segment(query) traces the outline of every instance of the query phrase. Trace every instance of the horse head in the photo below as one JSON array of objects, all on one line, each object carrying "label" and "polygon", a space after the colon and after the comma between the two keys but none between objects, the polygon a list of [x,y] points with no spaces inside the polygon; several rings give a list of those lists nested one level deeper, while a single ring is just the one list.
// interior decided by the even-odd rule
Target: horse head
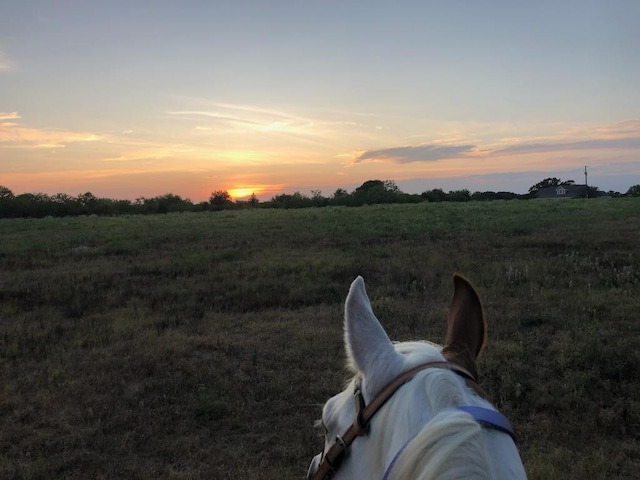
[{"label": "horse head", "polygon": [[352,283],[345,305],[344,338],[348,361],[353,377],[344,390],[328,400],[323,409],[321,424],[325,434],[324,450],[312,460],[308,473],[309,479],[427,479],[456,478],[517,479],[526,477],[515,443],[515,436],[507,419],[494,408],[478,384],[476,361],[486,341],[486,323],[480,299],[473,286],[461,276],[454,274],[454,291],[448,313],[446,341],[443,347],[427,341],[393,343],[374,314],[361,276]]}]

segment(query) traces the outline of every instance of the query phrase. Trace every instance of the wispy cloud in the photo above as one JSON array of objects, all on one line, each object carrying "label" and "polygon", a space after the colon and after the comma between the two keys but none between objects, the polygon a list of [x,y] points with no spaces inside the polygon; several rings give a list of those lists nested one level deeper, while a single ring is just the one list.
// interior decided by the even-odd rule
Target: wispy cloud
[{"label": "wispy cloud", "polygon": [[222,103],[210,103],[203,109],[196,109],[172,111],[168,112],[169,115],[198,120],[206,119],[216,124],[233,124],[242,126],[247,129],[258,132],[275,132],[301,134],[312,134],[315,121],[304,117],[278,110],[246,105]]},{"label": "wispy cloud", "polygon": [[571,129],[560,136],[559,139],[570,140],[574,140],[594,138],[606,139],[636,137],[640,136],[640,119],[631,119],[606,125],[577,128]]},{"label": "wispy cloud", "polygon": [[640,136],[640,119],[633,119],[630,120],[619,122],[609,126],[603,128],[603,134],[606,136],[612,136],[616,137],[621,136]]},{"label": "wispy cloud", "polygon": [[462,138],[441,142],[423,143],[415,145],[374,149],[339,155],[351,159],[352,163],[375,161],[403,164],[415,162],[435,162],[443,160],[468,158],[481,159],[542,153],[551,155],[555,153],[594,150],[640,150],[640,120],[634,119],[609,125],[595,126],[560,133],[556,136],[543,138],[506,138],[499,142],[490,144],[476,144]]},{"label": "wispy cloud", "polygon": [[250,134],[252,142],[269,142],[273,146],[278,138],[283,139],[289,147],[292,141],[299,143],[314,145],[315,149],[326,150],[328,145],[339,143],[343,144],[365,136],[371,139],[371,133],[375,128],[358,122],[357,113],[327,111],[322,109],[300,114],[295,107],[269,107],[221,102],[217,102],[202,98],[178,97],[179,102],[189,107],[171,110],[166,112],[168,116],[194,122],[192,132],[201,137],[223,137],[225,142],[232,138],[240,138],[244,142]]},{"label": "wispy cloud", "polygon": [[214,121],[236,123],[244,124],[252,126],[258,126],[262,125],[260,122],[239,117],[240,116],[232,116],[213,111],[206,111],[188,110],[186,111],[177,111],[167,112],[171,115],[189,118],[200,118],[204,117]]},{"label": "wispy cloud", "polygon": [[632,150],[640,148],[640,119],[633,119],[606,125],[584,127],[563,132],[555,136],[546,138],[539,138],[534,140],[520,139],[515,139],[505,142],[507,145],[498,146],[491,149],[491,154],[500,155],[511,155],[545,153],[590,150]]},{"label": "wispy cloud", "polygon": [[402,164],[414,162],[433,162],[446,159],[457,158],[463,157],[475,150],[476,146],[471,144],[459,145],[421,144],[420,145],[395,147],[374,150],[370,150],[362,152],[354,159],[355,163],[378,160]]},{"label": "wispy cloud", "polygon": [[12,120],[22,119],[17,112],[4,112],[0,114],[0,145],[4,147],[33,149],[31,148],[62,148],[71,143],[86,142],[91,142],[103,139],[103,136],[97,134],[86,132],[76,132],[64,130],[46,129],[41,129],[24,126]]},{"label": "wispy cloud", "polygon": [[14,62],[10,59],[6,53],[1,50],[0,51],[0,73],[15,71],[15,66]]},{"label": "wispy cloud", "polygon": [[640,148],[640,137],[629,137],[625,138],[599,138],[570,142],[558,142],[523,143],[497,149],[492,152],[494,154],[516,154],[545,153],[565,151],[602,149],[636,149]]},{"label": "wispy cloud", "polygon": [[18,114],[17,112],[0,112],[0,122],[5,122],[8,120],[16,120],[21,118]]},{"label": "wispy cloud", "polygon": [[137,148],[129,149],[116,157],[104,158],[103,161],[108,162],[131,162],[145,160],[175,159],[193,153],[195,149],[194,148],[182,145],[158,145],[154,146],[149,146],[141,148]]},{"label": "wispy cloud", "polygon": [[161,165],[168,166],[182,170],[197,169],[214,164],[219,168],[241,165],[245,167],[251,165],[255,166],[272,160],[271,154],[262,150],[227,148],[220,146],[201,145],[189,143],[165,141],[167,142],[141,140],[135,141],[126,141],[120,138],[115,138],[111,143],[118,151],[117,155],[112,155],[102,158],[102,162],[153,165],[157,168]]}]

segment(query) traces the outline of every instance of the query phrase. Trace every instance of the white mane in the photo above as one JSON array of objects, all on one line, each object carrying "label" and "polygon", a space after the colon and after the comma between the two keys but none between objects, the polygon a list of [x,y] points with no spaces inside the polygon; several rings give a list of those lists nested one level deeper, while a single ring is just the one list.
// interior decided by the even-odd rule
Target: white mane
[{"label": "white mane", "polygon": [[[486,457],[482,439],[482,427],[468,415],[453,408],[463,405],[474,405],[489,406],[487,402],[468,391],[460,377],[456,374],[445,370],[432,369],[423,372],[402,387],[379,414],[377,428],[388,431],[392,429],[405,432],[405,436],[412,439],[403,449],[390,472],[389,480],[412,479],[486,479],[495,478]],[[410,367],[431,361],[439,361],[444,359],[435,345],[419,342],[395,344],[396,350],[406,355],[407,362]]]}]

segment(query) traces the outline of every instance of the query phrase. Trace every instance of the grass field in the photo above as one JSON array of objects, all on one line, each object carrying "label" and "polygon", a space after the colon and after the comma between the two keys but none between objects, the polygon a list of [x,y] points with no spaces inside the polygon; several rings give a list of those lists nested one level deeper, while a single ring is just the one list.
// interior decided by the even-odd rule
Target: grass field
[{"label": "grass field", "polygon": [[31,479],[68,478],[258,478],[300,478],[322,443],[313,428],[323,403],[343,386],[342,309],[349,285],[356,275],[363,275],[376,313],[393,339],[443,339],[453,271],[467,275],[483,298],[489,322],[489,344],[479,365],[481,384],[515,426],[525,467],[531,479],[637,479],[640,462],[640,198],[582,201],[522,201],[400,205],[296,210],[251,210],[147,216],[0,220],[0,478]]}]

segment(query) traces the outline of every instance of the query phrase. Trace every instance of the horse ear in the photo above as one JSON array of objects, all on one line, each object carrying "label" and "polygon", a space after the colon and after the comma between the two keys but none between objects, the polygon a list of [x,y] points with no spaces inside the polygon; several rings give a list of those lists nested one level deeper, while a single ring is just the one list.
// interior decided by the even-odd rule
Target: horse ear
[{"label": "horse ear", "polygon": [[371,397],[402,369],[402,356],[397,352],[385,331],[373,312],[365,288],[364,280],[359,276],[351,285],[345,305],[344,338],[349,363],[354,370],[362,372],[364,377],[363,387]]},{"label": "horse ear", "polygon": [[476,361],[485,343],[487,330],[485,317],[480,299],[474,287],[464,278],[458,274],[454,274],[454,292],[449,309],[446,342],[442,352],[446,359],[465,368],[477,378]]}]

